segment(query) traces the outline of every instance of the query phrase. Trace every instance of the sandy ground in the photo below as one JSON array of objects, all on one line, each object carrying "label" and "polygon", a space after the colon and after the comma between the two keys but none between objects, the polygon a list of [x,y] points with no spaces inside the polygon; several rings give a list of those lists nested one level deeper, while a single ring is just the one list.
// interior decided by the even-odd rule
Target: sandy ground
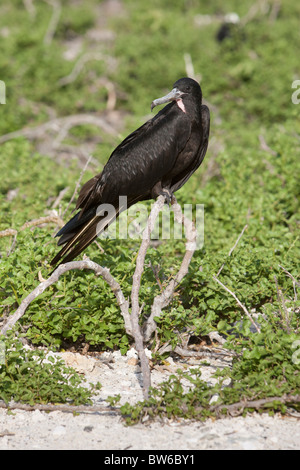
[{"label": "sandy ground", "polygon": [[[110,412],[73,414],[59,411],[48,412],[15,410],[9,413],[4,409],[0,409],[0,449],[81,449],[126,450],[130,456],[130,450],[167,450],[232,449],[252,450],[261,449],[300,449],[300,420],[296,418],[253,414],[246,417],[228,418],[203,422],[192,422],[183,420],[173,421],[157,421],[150,424],[142,424],[126,427],[118,414]],[[132,403],[142,399],[142,393],[140,385],[141,374],[133,353],[124,358],[117,352],[107,356],[108,363],[89,357],[71,353],[62,353],[66,362],[85,374],[87,382],[101,382],[102,388],[94,398],[94,404],[105,405],[107,396],[120,393],[122,397],[121,403],[128,401]],[[170,358],[170,365],[152,370],[152,381],[154,385],[164,380],[179,367],[196,366],[192,361],[175,363]],[[203,377],[209,382],[213,382],[211,375],[221,362],[211,361],[210,367],[202,367]]]}]

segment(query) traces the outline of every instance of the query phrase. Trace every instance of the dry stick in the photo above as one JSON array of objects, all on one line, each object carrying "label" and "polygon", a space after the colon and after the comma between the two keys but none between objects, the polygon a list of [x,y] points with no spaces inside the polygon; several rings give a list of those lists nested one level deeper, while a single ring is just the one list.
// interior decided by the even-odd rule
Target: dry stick
[{"label": "dry stick", "polygon": [[149,363],[144,350],[144,340],[139,323],[140,306],[139,305],[139,291],[141,283],[141,279],[144,268],[145,258],[147,250],[149,246],[151,233],[154,228],[155,222],[159,213],[163,207],[165,199],[163,196],[159,196],[153,206],[145,229],[143,233],[143,237],[136,261],[136,268],[133,277],[131,296],[131,303],[132,307],[131,316],[132,333],[135,340],[135,345],[140,359],[143,378],[143,388],[144,398],[148,400],[148,395],[151,384],[151,377]]},{"label": "dry stick", "polygon": [[176,202],[171,207],[174,212],[175,220],[179,223],[183,223],[185,228],[186,236],[187,240],[186,245],[186,252],[179,270],[177,274],[163,291],[162,293],[155,297],[151,310],[151,313],[147,321],[144,326],[144,340],[148,342],[152,334],[156,329],[157,325],[153,317],[160,317],[163,308],[165,308],[170,302],[177,286],[188,272],[188,268],[196,247],[196,237],[197,233],[192,221],[183,216],[180,205]]},{"label": "dry stick", "polygon": [[51,208],[54,209],[58,206],[65,195],[68,192],[69,188],[68,186],[66,187],[60,191],[57,197],[53,203]]},{"label": "dry stick", "polygon": [[17,230],[10,228],[3,231],[0,231],[0,238],[8,236],[16,236],[18,232],[17,231]]},{"label": "dry stick", "polygon": [[[253,408],[257,410],[260,410],[270,403],[274,402],[278,402],[284,404],[296,404],[300,403],[300,394],[297,395],[285,394],[281,397],[277,396],[270,397],[254,400],[243,400],[239,402],[227,405],[225,404],[220,404],[214,405],[210,407],[210,411],[217,413],[217,416],[223,417],[225,409],[230,416],[237,416],[243,413],[245,408]],[[195,411],[199,411],[203,410],[203,407],[195,407]]]},{"label": "dry stick", "polygon": [[9,319],[0,332],[4,334],[21,318],[32,301],[44,292],[48,287],[57,282],[60,276],[69,270],[78,269],[89,269],[94,271],[97,275],[101,275],[103,278],[109,285],[115,295],[121,310],[121,313],[123,317],[127,333],[132,335],[132,331],[130,317],[128,309],[128,301],[126,301],[120,286],[111,274],[108,268],[104,268],[87,258],[81,261],[75,261],[60,265],[47,280],[40,283],[21,303],[19,307],[13,315],[9,317]]},{"label": "dry stick", "polygon": [[[64,224],[63,220],[58,216],[47,216],[36,219],[34,219],[23,224],[23,226],[18,230],[22,231],[32,226],[35,226],[40,225],[46,223],[51,223],[51,222],[55,223],[59,226],[62,227]],[[13,236],[17,235],[18,231],[10,228],[0,232],[0,238],[2,237],[9,236]]]},{"label": "dry stick", "polygon": [[88,52],[81,56],[76,63],[73,69],[69,75],[62,78],[58,81],[58,85],[62,86],[66,85],[75,81],[78,76],[86,63],[89,61],[94,60],[103,60],[103,61],[107,60],[107,56],[100,52]]},{"label": "dry stick", "polygon": [[213,279],[221,285],[226,291],[232,295],[237,302],[239,306],[243,309],[245,313],[250,320],[251,322],[254,326],[257,332],[260,332],[260,329],[252,318],[251,314],[249,313],[247,309],[240,301],[232,291],[227,287],[215,276],[213,276]]}]

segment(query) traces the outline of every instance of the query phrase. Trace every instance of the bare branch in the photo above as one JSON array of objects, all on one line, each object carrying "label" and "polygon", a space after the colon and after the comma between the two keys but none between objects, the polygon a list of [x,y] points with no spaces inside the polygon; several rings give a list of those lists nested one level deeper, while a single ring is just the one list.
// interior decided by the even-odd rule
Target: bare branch
[{"label": "bare branch", "polygon": [[143,239],[137,256],[135,274],[134,272],[131,295],[131,303],[132,307],[131,318],[132,331],[135,342],[136,348],[140,358],[143,377],[143,390],[145,399],[147,399],[150,386],[151,386],[151,377],[149,363],[144,350],[144,340],[139,323],[140,306],[139,305],[139,291],[141,283],[141,279],[144,268],[145,258],[147,250],[149,246],[151,233],[154,228],[155,222],[159,213],[163,207],[165,199],[163,196],[159,196],[153,206],[145,229],[143,233]]},{"label": "bare branch", "polygon": [[280,265],[278,265],[287,275],[288,276],[292,279],[296,286],[297,285],[299,288],[300,286],[300,282],[296,280],[292,274],[288,272],[285,268]]},{"label": "bare branch", "polygon": [[92,60],[102,60],[104,61],[108,59],[107,56],[100,52],[87,52],[79,58],[70,74],[67,76],[60,79],[58,83],[60,86],[64,86],[75,81],[78,76],[86,63]]},{"label": "bare branch", "polygon": [[257,332],[260,332],[260,329],[255,322],[245,306],[244,306],[232,291],[227,287],[215,276],[213,276],[213,279],[221,285],[226,291],[232,295],[237,302],[240,307],[242,308],[246,315],[249,319],[255,328]]},{"label": "bare branch", "polygon": [[34,19],[36,15],[36,9],[33,3],[33,0],[23,0],[24,7],[25,7],[31,19]]},{"label": "bare branch", "polygon": [[[218,404],[211,407],[210,410],[213,412],[223,412],[225,409],[230,416],[237,416],[243,414],[245,408],[253,408],[257,410],[260,410],[270,403],[274,402],[278,402],[284,404],[298,404],[300,401],[300,395],[285,394],[281,397],[277,396],[270,397],[254,400],[242,400],[242,401],[227,405],[228,404]],[[224,414],[222,413],[222,417]]]},{"label": "bare branch", "polygon": [[[280,288],[278,284],[277,278],[274,274],[275,285],[276,283],[277,294],[277,298],[281,315],[282,321],[286,328],[288,333],[291,333],[290,326],[289,326],[291,321],[293,313],[291,316],[291,319],[288,310],[286,306],[286,302],[281,289]],[[284,314],[281,309],[280,305],[282,305],[284,312]]]},{"label": "bare branch", "polygon": [[53,10],[51,18],[49,23],[48,28],[44,37],[44,41],[43,41],[45,45],[50,45],[53,39],[56,30],[58,25],[62,10],[61,3],[57,0],[45,0],[48,4],[52,6]]},{"label": "bare branch", "polygon": [[124,321],[127,333],[132,335],[130,317],[128,310],[128,301],[126,301],[120,286],[110,273],[109,268],[104,268],[90,260],[87,258],[81,261],[75,261],[60,265],[47,280],[40,283],[21,303],[19,307],[13,315],[9,317],[9,319],[0,332],[4,334],[13,327],[16,322],[21,318],[32,301],[44,292],[48,287],[57,282],[60,276],[69,270],[78,269],[89,269],[94,271],[97,276],[101,275],[106,282],[107,282],[114,293],[119,304]]},{"label": "bare branch", "polygon": [[18,232],[17,231],[17,230],[10,228],[3,231],[0,231],[0,238],[8,236],[16,236]]}]

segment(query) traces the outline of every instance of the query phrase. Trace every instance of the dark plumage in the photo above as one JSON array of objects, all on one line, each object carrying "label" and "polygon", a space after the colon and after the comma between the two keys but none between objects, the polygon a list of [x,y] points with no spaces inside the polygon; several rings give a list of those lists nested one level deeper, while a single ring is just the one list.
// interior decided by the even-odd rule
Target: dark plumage
[{"label": "dark plumage", "polygon": [[127,208],[139,201],[155,198],[163,194],[169,202],[174,192],[181,188],[203,161],[208,144],[210,121],[210,115],[208,107],[202,104],[202,93],[199,84],[190,78],[182,78],[175,83],[171,92],[167,95],[152,102],[151,109],[159,104],[168,103],[159,113],[127,137],[112,153],[102,172],[90,180],[82,187],[75,207],[80,210],[58,233],[59,238],[58,245],[65,245],[51,262],[52,266],[62,262],[70,261],[83,251],[114,219],[108,220],[97,209],[102,204],[111,204],[116,208],[117,217],[122,210],[119,206],[119,196],[127,196]]}]

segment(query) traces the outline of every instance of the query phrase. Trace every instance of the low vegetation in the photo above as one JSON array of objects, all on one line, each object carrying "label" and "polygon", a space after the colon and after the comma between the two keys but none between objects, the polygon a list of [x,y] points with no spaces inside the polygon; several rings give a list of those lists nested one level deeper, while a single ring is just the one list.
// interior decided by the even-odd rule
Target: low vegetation
[{"label": "low vegetation", "polygon": [[[299,338],[299,211],[300,105],[292,102],[292,82],[300,78],[297,44],[299,5],[295,2],[246,2],[156,1],[150,3],[124,0],[115,14],[104,16],[106,2],[86,1],[83,6],[67,0],[62,2],[55,30],[48,30],[52,9],[49,3],[14,0],[0,6],[0,34],[1,38],[0,79],[6,83],[6,105],[1,105],[0,130],[0,198],[1,208],[0,231],[12,229],[11,235],[0,238],[0,304],[3,322],[39,283],[38,272],[45,278],[51,273],[49,262],[58,249],[52,235],[58,230],[55,223],[22,228],[27,221],[55,213],[66,221],[75,205],[68,206],[88,154],[92,144],[93,160],[83,176],[83,182],[100,170],[112,150],[126,135],[149,117],[151,100],[161,95],[191,69],[199,80],[212,115],[210,146],[203,165],[176,195],[179,203],[205,204],[205,244],[194,255],[188,274],[178,288],[172,302],[158,322],[158,331],[150,346],[157,351],[155,360],[162,360],[158,346],[168,343],[174,348],[182,342],[182,332],[202,340],[215,329],[227,339],[224,347],[236,353],[232,367],[218,372],[219,384],[209,388],[196,369],[192,375],[181,372],[153,391],[149,401],[132,409],[128,404],[122,409],[129,422],[158,415],[190,417],[200,419],[213,415],[217,417],[230,410],[237,413],[256,409],[286,412],[291,405],[296,409],[300,377],[296,343]],[[91,349],[100,350],[119,348],[124,354],[131,345],[131,338],[127,336],[115,297],[104,281],[90,272],[69,272],[31,304],[14,332],[32,345],[56,349],[89,344]],[[36,393],[22,394],[30,369],[19,362],[21,345],[14,344],[6,349],[6,363],[0,367],[0,397],[8,402],[11,398],[31,402],[65,401],[66,397],[74,403],[88,402],[87,390],[78,388],[77,378],[68,371],[68,390],[58,387],[53,396],[39,386]],[[185,249],[184,241],[165,241],[148,249],[140,296],[144,316],[149,315],[152,301],[179,266]],[[100,240],[104,254],[94,243],[86,250],[89,257],[110,270],[128,297],[130,293],[139,240]],[[6,134],[66,116],[87,114],[119,121],[107,120],[113,132],[80,121],[61,134],[21,132],[15,139]],[[233,10],[242,18],[230,37],[219,43],[216,38],[222,17]],[[256,318],[261,332],[250,331],[250,324],[236,300],[213,279],[223,265],[218,278],[251,313],[261,314]],[[55,364],[51,394],[55,383],[61,384],[61,364]],[[80,58],[85,56],[76,75],[66,82]],[[191,392],[180,386],[183,376],[191,381]],[[30,364],[43,364],[34,351]],[[230,251],[244,228],[243,235],[229,257]],[[105,40],[101,39],[101,30],[110,32]],[[107,109],[109,101],[116,99],[112,110]],[[230,386],[222,386],[224,379],[231,379]],[[229,406],[245,401],[233,411]],[[209,400],[216,395],[219,401],[212,404]],[[57,197],[64,189],[63,195],[56,206]],[[250,406],[259,399],[261,406]],[[42,367],[46,375],[49,364]]]}]

